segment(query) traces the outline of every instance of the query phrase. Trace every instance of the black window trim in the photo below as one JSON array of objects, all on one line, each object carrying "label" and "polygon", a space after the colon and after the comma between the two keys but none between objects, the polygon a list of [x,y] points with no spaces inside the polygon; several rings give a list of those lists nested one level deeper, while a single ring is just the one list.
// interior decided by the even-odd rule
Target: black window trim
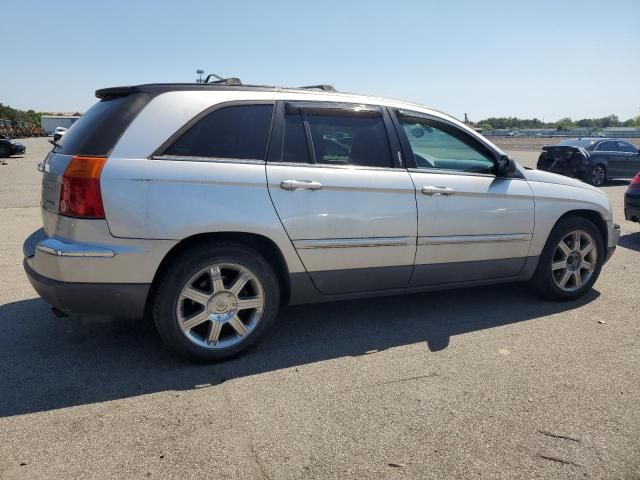
[{"label": "black window trim", "polygon": [[[177,161],[188,161],[220,163],[265,164],[268,155],[270,144],[270,139],[273,130],[276,107],[276,100],[238,100],[218,103],[207,108],[196,115],[176,131],[151,154],[147,159],[154,160]],[[236,158],[214,157],[191,156],[185,155],[165,155],[164,152],[178,140],[185,133],[201,120],[205,117],[214,112],[228,107],[239,106],[250,106],[252,105],[273,105],[272,112],[265,148],[262,159],[242,159]]]},{"label": "black window trim", "polygon": [[[457,125],[445,119],[432,115],[407,109],[392,107],[388,107],[397,134],[400,138],[400,142],[402,146],[402,154],[409,171],[419,173],[428,173],[469,176],[474,176],[496,178],[497,172],[492,173],[466,172],[458,170],[432,168],[428,169],[418,167],[414,157],[413,151],[399,119],[400,117],[409,118],[414,118],[417,120],[426,120],[437,124],[441,124],[460,132],[462,136],[471,139],[474,145],[470,145],[466,142],[459,138],[456,138],[471,148],[478,150],[478,145],[489,154],[489,159],[494,163],[494,169],[497,169],[500,154],[496,151],[488,144],[466,132]],[[521,178],[519,176],[511,178]]]},{"label": "black window trim", "polygon": [[[286,166],[299,166],[319,168],[356,169],[362,170],[393,171],[405,168],[402,159],[400,142],[387,109],[383,106],[359,103],[339,102],[301,101],[280,100],[276,102],[269,146],[269,152],[267,159],[267,164]],[[362,117],[369,117],[373,115],[382,117],[392,158],[393,167],[381,167],[357,165],[333,165],[316,163],[315,154],[311,133],[308,127],[308,122],[304,121],[306,115],[340,115]],[[300,111],[304,123],[307,142],[307,148],[309,152],[309,162],[284,162],[282,158],[284,143],[284,133],[285,115],[295,109]]]}]

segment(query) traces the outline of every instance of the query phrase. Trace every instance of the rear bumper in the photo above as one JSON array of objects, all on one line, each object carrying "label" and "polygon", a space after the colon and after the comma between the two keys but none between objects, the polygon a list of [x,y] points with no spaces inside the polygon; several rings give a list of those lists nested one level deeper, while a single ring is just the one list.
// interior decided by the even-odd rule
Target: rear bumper
[{"label": "rear bumper", "polygon": [[605,262],[609,260],[612,256],[615,251],[620,237],[621,229],[620,225],[613,223],[609,223],[609,238],[606,255]]},{"label": "rear bumper", "polygon": [[133,318],[141,318],[144,314],[145,305],[150,288],[149,284],[82,283],[63,282],[44,277],[31,268],[25,258],[23,263],[26,275],[31,284],[38,294],[49,304],[68,314]]},{"label": "rear bumper", "polygon": [[[28,279],[38,294],[49,304],[68,314],[133,318],[139,318],[143,316],[151,282],[132,283],[113,279],[109,272],[114,267],[110,263],[119,256],[114,250],[102,245],[75,243],[48,236],[43,229],[39,229],[27,238],[23,245],[24,260],[23,265]],[[50,278],[60,274],[63,278]],[[97,271],[99,276],[89,275]]]}]

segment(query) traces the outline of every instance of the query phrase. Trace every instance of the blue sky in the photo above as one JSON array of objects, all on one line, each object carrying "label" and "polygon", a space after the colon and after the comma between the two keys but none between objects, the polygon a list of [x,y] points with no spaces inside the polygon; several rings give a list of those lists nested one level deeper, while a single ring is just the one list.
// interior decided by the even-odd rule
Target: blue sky
[{"label": "blue sky", "polygon": [[272,84],[291,86],[329,82],[341,90],[415,101],[461,117],[467,111],[473,121],[492,116],[536,117],[550,121],[563,116],[578,118],[618,114],[622,120],[640,114],[640,0],[562,1],[358,1],[282,2],[224,1],[60,1],[0,0],[4,13],[10,12],[10,21],[3,21],[2,36],[5,48],[0,71],[0,102],[20,108],[53,111],[84,111],[95,101],[94,90],[107,86],[154,82],[193,81],[197,67],[226,76],[239,76],[245,83]]}]

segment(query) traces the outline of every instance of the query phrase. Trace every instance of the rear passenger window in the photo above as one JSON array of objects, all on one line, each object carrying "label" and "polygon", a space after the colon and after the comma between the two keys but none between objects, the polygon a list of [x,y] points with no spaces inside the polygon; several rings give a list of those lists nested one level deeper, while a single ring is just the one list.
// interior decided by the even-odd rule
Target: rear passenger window
[{"label": "rear passenger window", "polygon": [[596,149],[596,151],[600,151],[609,152],[617,151],[616,142],[612,141],[603,141],[605,142],[600,143]]},{"label": "rear passenger window", "polygon": [[[382,115],[344,115],[333,113],[324,114],[295,112],[285,114],[285,127],[282,160],[286,162],[307,162],[330,165],[352,165],[374,167],[393,167],[393,160]],[[308,147],[310,139],[312,148]]]},{"label": "rear passenger window", "polygon": [[236,105],[222,108],[214,111],[207,115],[190,128],[162,153],[165,155],[240,159],[264,159],[271,121],[273,105]]},{"label": "rear passenger window", "polygon": [[637,153],[638,150],[632,145],[626,142],[620,141],[617,142],[617,147],[618,151],[630,153]]}]

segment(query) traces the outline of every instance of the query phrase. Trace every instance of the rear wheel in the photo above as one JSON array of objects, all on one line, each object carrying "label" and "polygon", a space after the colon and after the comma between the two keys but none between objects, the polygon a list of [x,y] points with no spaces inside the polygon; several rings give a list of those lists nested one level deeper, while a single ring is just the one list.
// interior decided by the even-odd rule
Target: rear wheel
[{"label": "rear wheel", "polygon": [[600,165],[595,165],[597,166],[592,167],[587,176],[587,182],[595,186],[602,186],[606,181],[606,170],[604,166]]},{"label": "rear wheel", "polygon": [[276,274],[270,264],[258,253],[245,247],[229,243],[217,243],[209,245],[203,244],[197,250],[185,252],[171,262],[160,281],[153,299],[153,315],[156,326],[161,337],[166,344],[183,356],[196,361],[212,362],[225,360],[238,354],[257,341],[276,318],[280,301],[280,291]]},{"label": "rear wheel", "polygon": [[581,296],[592,287],[599,275],[604,260],[605,250],[602,235],[592,222],[580,217],[568,217],[559,222],[552,231],[547,241],[532,281],[533,286],[537,292],[546,297],[557,300],[571,300]]}]

